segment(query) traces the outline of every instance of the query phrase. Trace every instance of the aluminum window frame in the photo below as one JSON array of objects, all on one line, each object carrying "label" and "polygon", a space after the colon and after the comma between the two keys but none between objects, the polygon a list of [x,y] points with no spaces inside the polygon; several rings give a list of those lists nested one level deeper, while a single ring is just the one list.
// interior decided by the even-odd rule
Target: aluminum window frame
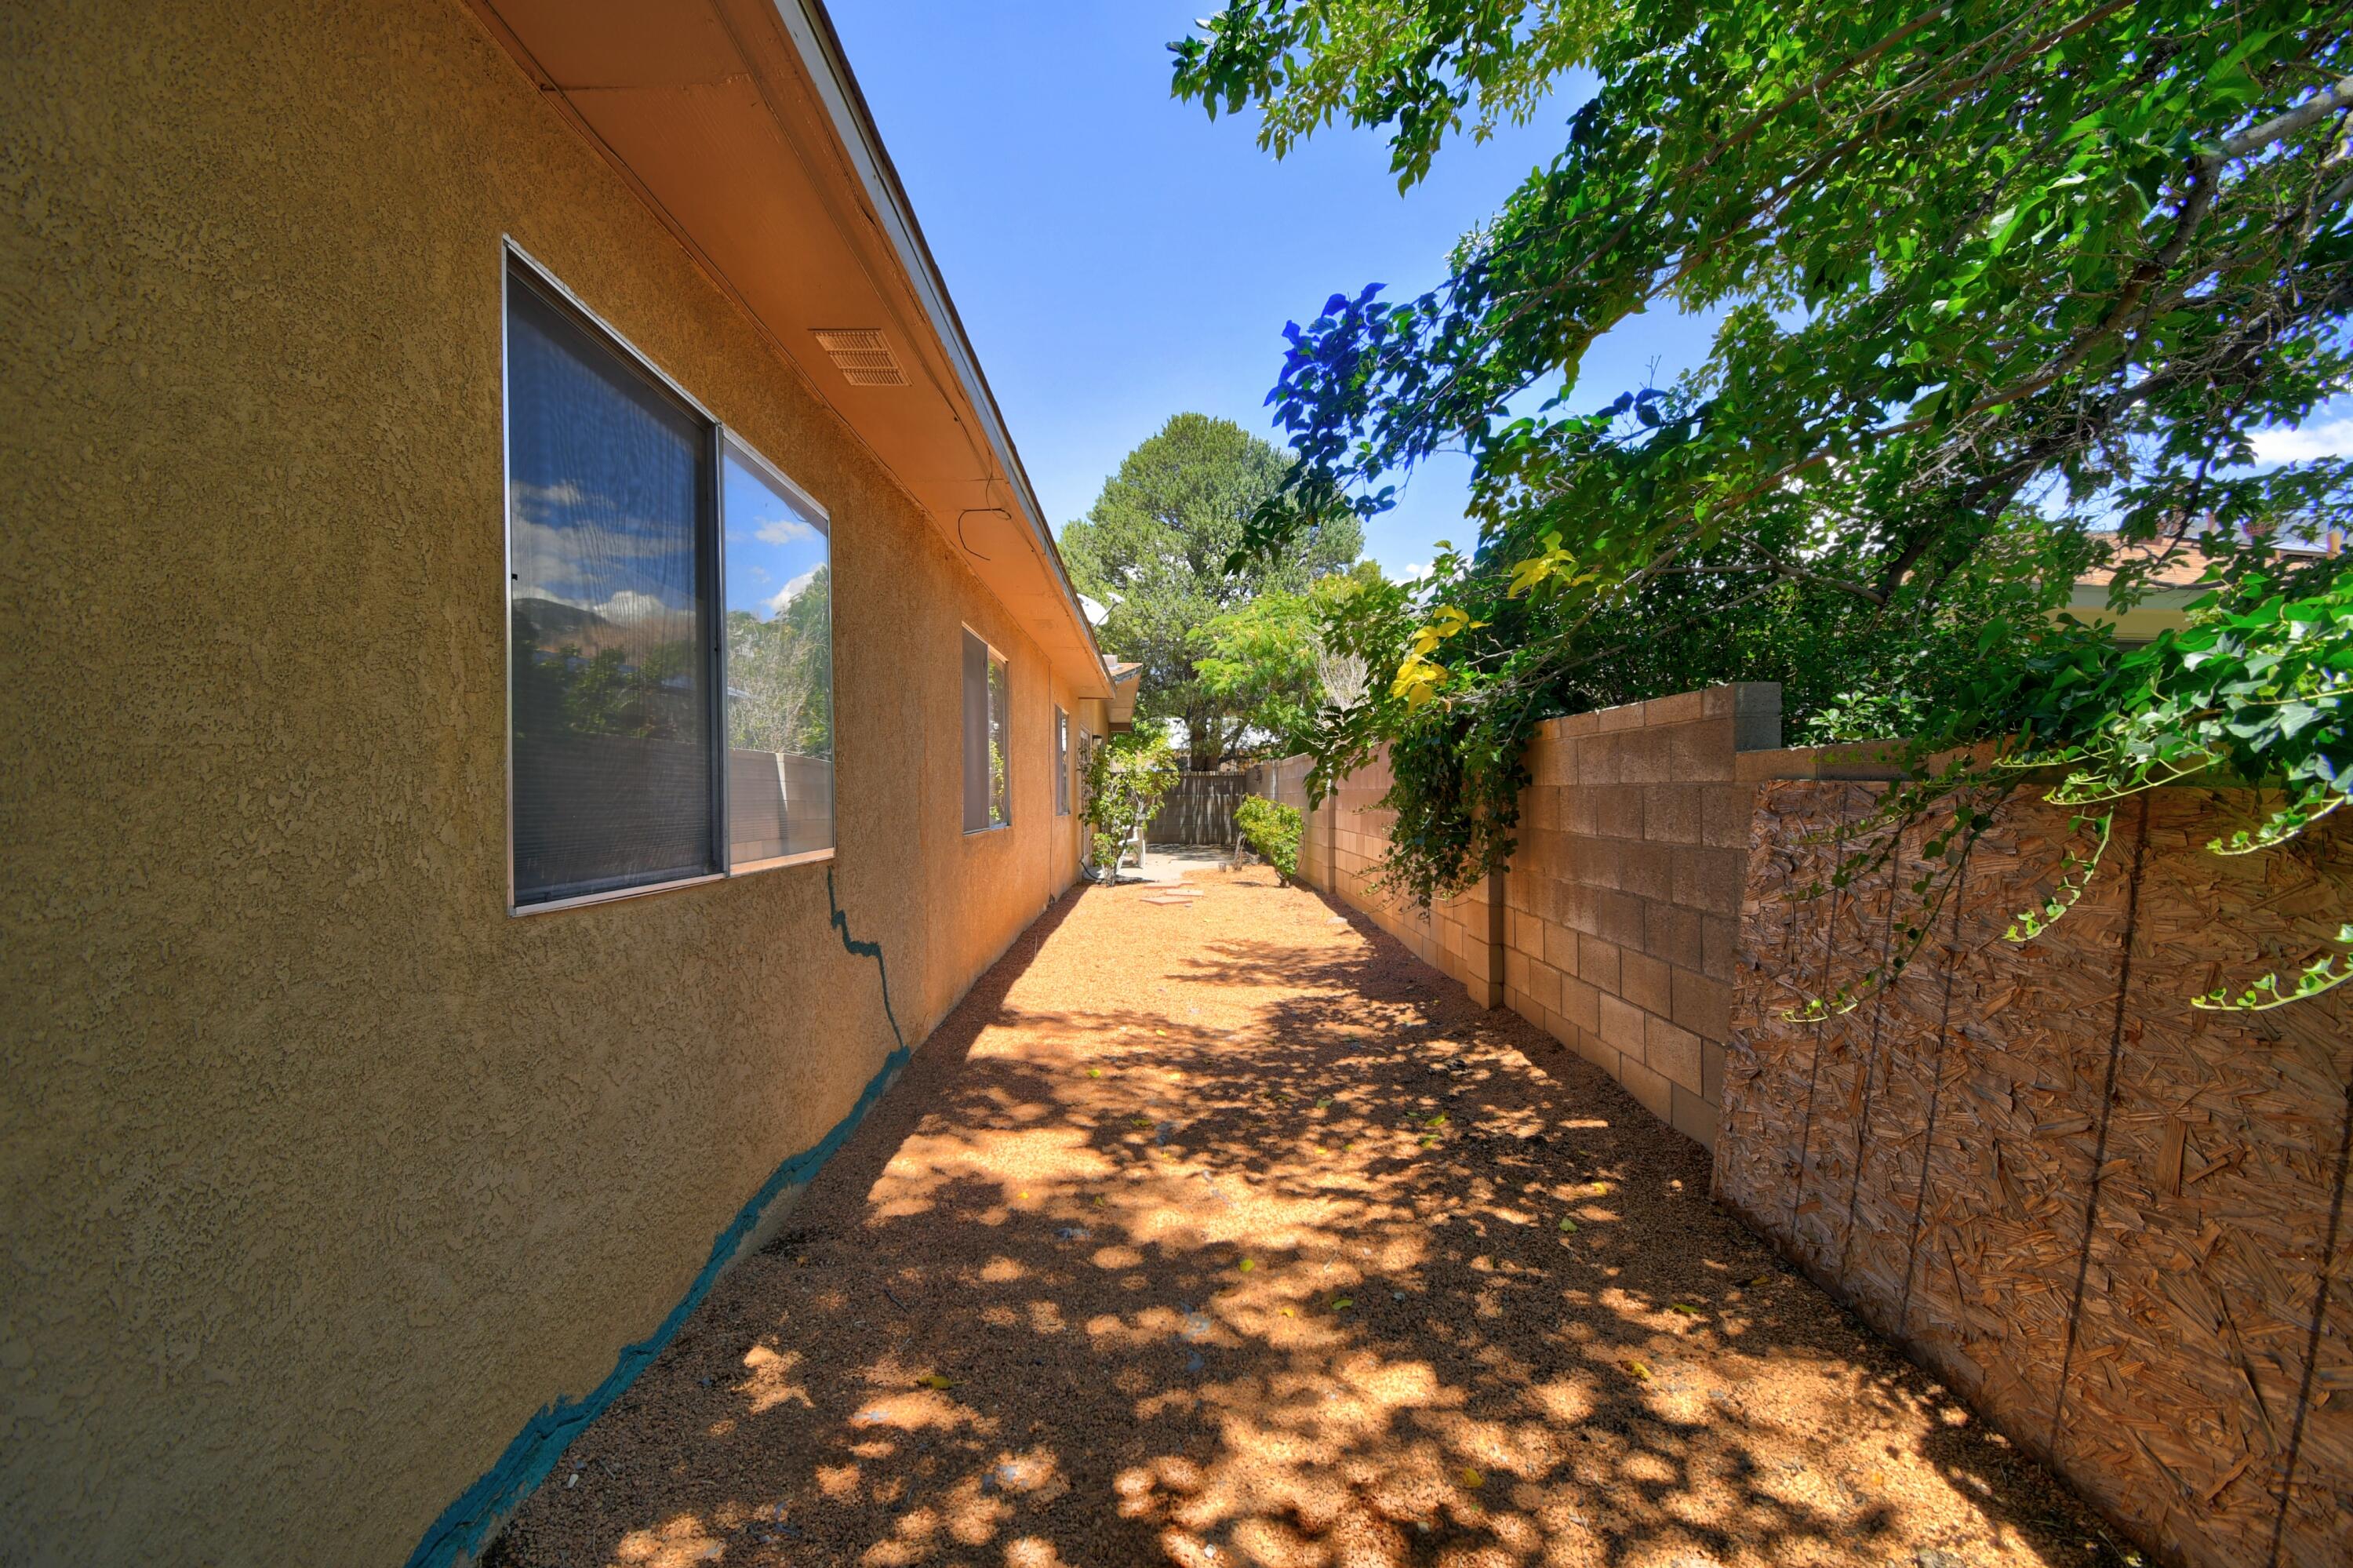
[{"label": "aluminum window frame", "polygon": [[[833,527],[829,511],[706,406],[509,234],[501,235],[499,249],[499,351],[501,477],[502,678],[504,684],[504,903],[510,919],[549,914],[679,891],[781,867],[832,861],[839,852],[839,776],[837,757],[835,844],[827,848],[731,867],[727,789],[724,511],[724,461],[732,450],[824,520],[828,573],[832,561]],[[575,314],[606,345],[704,422],[709,490],[697,524],[699,570],[710,607],[708,668],[712,678],[706,718],[712,747],[712,871],[555,899],[518,903],[515,872],[515,810],[513,637],[514,560],[513,392],[510,343],[511,293],[518,267],[550,299]],[[829,591],[827,626],[829,673],[838,650]]]},{"label": "aluminum window frame", "polygon": [[[732,821],[728,817],[727,779],[732,748],[726,735],[729,652],[725,627],[725,461],[732,454],[818,518],[827,541],[826,566],[828,580],[827,625],[828,713],[839,714],[834,688],[835,631],[831,579],[833,525],[829,511],[733,429],[717,422],[714,476],[717,491],[718,605],[715,666],[718,673],[720,806],[722,819],[718,835],[723,846],[732,845]],[[724,849],[720,859],[728,878],[797,865],[834,860],[839,847],[839,800],[838,755],[828,758],[835,769],[831,834],[835,842],[823,849],[732,864]],[[838,754],[839,736],[836,724],[831,746]]]},{"label": "aluminum window frame", "polygon": [[[1006,820],[1000,822],[993,821],[977,828],[963,828],[962,837],[971,839],[1009,830],[1013,827],[1011,771],[1012,768],[1011,745],[1012,715],[1011,661],[983,630],[968,622],[959,621],[960,630],[980,643],[987,652],[987,658],[1002,665],[1006,673],[1007,709],[1005,718],[1007,735],[1006,758]],[[959,727],[962,727],[961,699],[961,645],[959,641]],[[959,764],[962,760],[962,745],[968,744],[968,737],[960,736]]]}]

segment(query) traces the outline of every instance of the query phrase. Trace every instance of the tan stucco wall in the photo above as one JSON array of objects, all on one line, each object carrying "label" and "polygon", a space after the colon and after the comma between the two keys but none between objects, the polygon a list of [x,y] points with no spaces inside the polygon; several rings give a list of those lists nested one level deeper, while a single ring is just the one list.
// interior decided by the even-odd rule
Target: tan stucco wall
[{"label": "tan stucco wall", "polygon": [[[1073,874],[1075,837],[1052,807],[1050,688],[1039,653],[852,437],[453,0],[375,0],[364,6],[220,0],[175,6],[39,0],[0,20],[0,831],[10,849],[0,936],[0,1560],[12,1563],[396,1563],[543,1404],[589,1391],[678,1302],[727,1223],[768,1174],[843,1118],[893,1045],[875,966],[831,930],[825,864],[522,920],[504,914],[500,242],[507,232],[829,507],[835,521],[839,905],[852,937],[881,943],[900,1024],[916,1040]],[[958,624],[969,620],[1012,656],[1016,826],[973,842],[959,833]]]}]

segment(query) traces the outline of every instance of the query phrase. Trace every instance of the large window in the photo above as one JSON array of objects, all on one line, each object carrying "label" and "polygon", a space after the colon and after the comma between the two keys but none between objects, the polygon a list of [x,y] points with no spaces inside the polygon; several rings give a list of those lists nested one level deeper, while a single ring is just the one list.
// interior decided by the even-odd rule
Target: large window
[{"label": "large window", "polygon": [[968,629],[963,634],[964,828],[968,833],[1009,824],[1009,680],[1005,658]]},{"label": "large window", "polygon": [[649,890],[829,851],[832,842],[830,652],[825,513],[702,412],[520,257],[510,255],[506,286],[512,906],[519,911]]},{"label": "large window", "polygon": [[1071,810],[1071,787],[1070,738],[1070,723],[1067,714],[1058,705],[1054,708],[1056,758],[1055,808],[1057,815],[1068,815]]}]

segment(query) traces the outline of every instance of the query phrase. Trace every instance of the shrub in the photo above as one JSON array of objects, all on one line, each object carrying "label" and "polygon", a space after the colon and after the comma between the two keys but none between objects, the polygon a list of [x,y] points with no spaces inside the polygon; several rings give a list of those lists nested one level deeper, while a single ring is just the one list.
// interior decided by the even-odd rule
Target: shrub
[{"label": "shrub", "polygon": [[1163,730],[1156,726],[1109,739],[1092,747],[1083,768],[1082,813],[1090,824],[1097,879],[1115,882],[1117,862],[1123,847],[1153,815],[1178,778],[1178,762]]},{"label": "shrub", "polygon": [[1297,858],[1303,832],[1303,815],[1297,808],[1259,797],[1249,797],[1240,802],[1235,819],[1250,848],[1273,867],[1285,884],[1296,880]]}]

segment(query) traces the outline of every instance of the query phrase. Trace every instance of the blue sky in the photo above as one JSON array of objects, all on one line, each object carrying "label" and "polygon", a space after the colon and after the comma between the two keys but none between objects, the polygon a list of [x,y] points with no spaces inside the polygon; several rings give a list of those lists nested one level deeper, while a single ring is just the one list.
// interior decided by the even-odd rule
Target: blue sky
[{"label": "blue sky", "polygon": [[[1492,213],[1531,168],[1559,150],[1574,99],[1549,101],[1535,122],[1475,147],[1466,138],[1441,154],[1429,179],[1400,197],[1377,135],[1335,128],[1278,163],[1255,146],[1253,118],[1218,120],[1170,99],[1166,48],[1205,7],[1136,0],[1036,0],[997,7],[935,0],[850,0],[832,16],[1049,516],[1057,529],[1083,514],[1124,454],[1177,411],[1206,411],[1273,437],[1262,400],[1279,368],[1285,319],[1308,319],[1330,293],[1380,281],[1393,298],[1436,283],[1453,240]],[[1395,576],[1430,560],[1435,539],[1472,542],[1461,513],[1468,462],[1450,456],[1416,473],[1397,509],[1369,526],[1366,551]],[[1703,324],[1670,315],[1640,318],[1602,342],[1588,363],[1578,401],[1600,402],[1644,381],[1654,358],[1662,381],[1705,353]]]},{"label": "blue sky", "polygon": [[[1255,146],[1253,117],[1219,119],[1169,99],[1166,44],[1206,7],[1141,0],[1035,0],[994,7],[951,0],[842,0],[833,18],[1053,526],[1082,516],[1124,454],[1180,410],[1220,415],[1272,438],[1262,400],[1279,368],[1283,322],[1310,317],[1328,295],[1379,281],[1393,299],[1435,284],[1451,245],[1565,143],[1565,121],[1583,94],[1549,101],[1529,126],[1507,128],[1484,146],[1461,139],[1441,153],[1429,179],[1400,197],[1377,134],[1333,128],[1279,163]],[[1635,317],[1589,353],[1576,403],[1591,407],[1654,378],[1665,381],[1705,355],[1708,323],[1670,313]],[[1366,551],[1397,577],[1430,561],[1436,539],[1473,540],[1461,515],[1468,461],[1447,455],[1416,472],[1396,509],[1369,525]],[[2353,397],[2337,397],[2295,431],[2257,440],[2259,461],[2353,453]]]},{"label": "blue sky", "polygon": [[827,525],[817,514],[782,491],[730,450],[723,467],[727,610],[745,609],[763,620],[772,619],[812,582],[817,570],[827,563],[829,546]]}]

